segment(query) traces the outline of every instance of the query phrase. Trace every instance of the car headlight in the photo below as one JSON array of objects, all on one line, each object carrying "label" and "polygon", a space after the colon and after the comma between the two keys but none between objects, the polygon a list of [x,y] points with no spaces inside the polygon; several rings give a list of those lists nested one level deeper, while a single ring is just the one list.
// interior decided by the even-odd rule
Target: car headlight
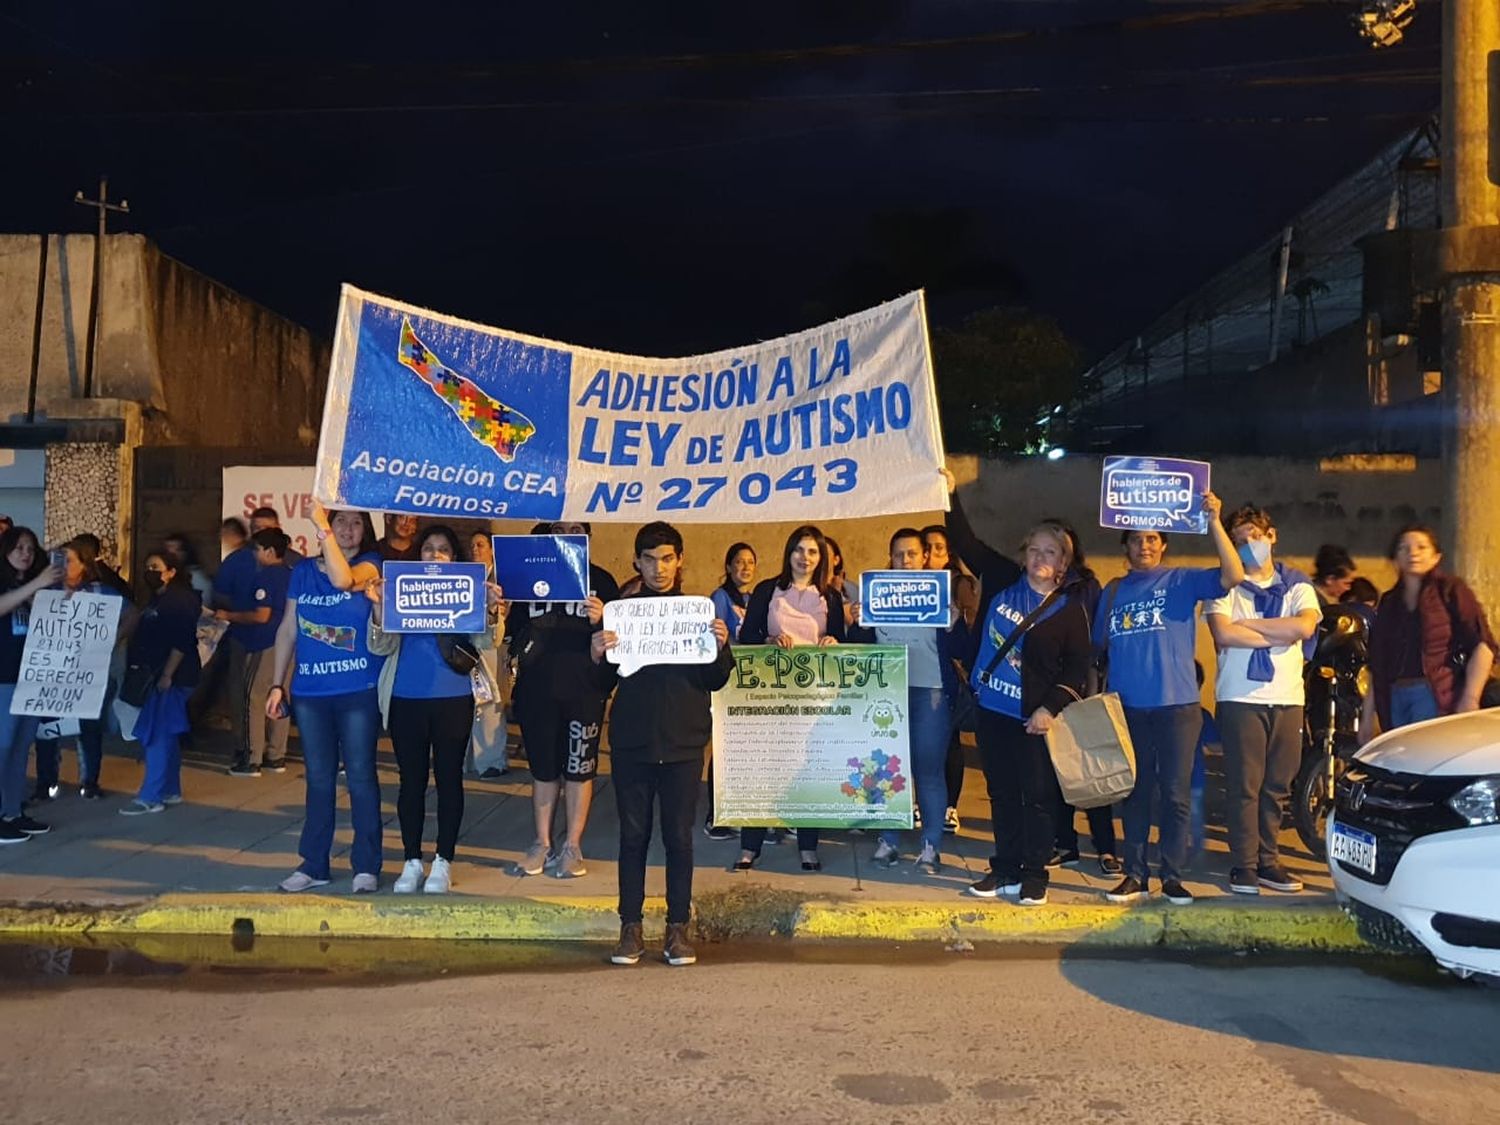
[{"label": "car headlight", "polygon": [[1472,826],[1500,823],[1500,777],[1492,777],[1473,782],[1449,798],[1448,805]]}]

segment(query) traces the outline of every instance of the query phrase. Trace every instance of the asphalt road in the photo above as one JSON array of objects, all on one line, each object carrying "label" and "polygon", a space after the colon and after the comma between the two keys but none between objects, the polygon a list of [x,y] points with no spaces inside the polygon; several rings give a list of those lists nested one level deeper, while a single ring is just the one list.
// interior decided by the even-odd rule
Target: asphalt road
[{"label": "asphalt road", "polygon": [[562,966],[478,976],[396,980],[209,973],[134,978],[0,980],[0,1099],[13,1122],[407,1122],[881,1122],[1031,1120],[1054,1122],[1361,1122],[1395,1125],[1495,1120],[1500,1090],[1500,993],[1450,981],[1401,979],[1334,962],[1303,966],[915,956],[896,951],[869,958],[818,953],[760,961],[709,958],[692,969],[608,968],[587,953]]}]

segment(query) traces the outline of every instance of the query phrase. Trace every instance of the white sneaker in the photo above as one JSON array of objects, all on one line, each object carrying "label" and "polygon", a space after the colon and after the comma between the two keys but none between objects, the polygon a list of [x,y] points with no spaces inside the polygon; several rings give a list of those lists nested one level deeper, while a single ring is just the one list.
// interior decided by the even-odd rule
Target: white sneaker
[{"label": "white sneaker", "polygon": [[424,892],[430,894],[443,894],[448,892],[452,886],[451,866],[448,860],[438,856],[433,861],[430,873],[427,878],[423,887]]},{"label": "white sneaker", "polygon": [[360,873],[353,876],[352,887],[352,893],[356,894],[365,893],[373,893],[378,890],[379,880],[377,875],[369,873]]},{"label": "white sneaker", "polygon": [[328,885],[330,880],[314,878],[300,871],[296,871],[278,884],[281,890],[288,893],[298,893],[309,889]]},{"label": "white sneaker", "polygon": [[407,894],[414,893],[423,879],[424,867],[422,860],[417,857],[406,861],[400,874],[393,886],[393,892],[397,894]]}]

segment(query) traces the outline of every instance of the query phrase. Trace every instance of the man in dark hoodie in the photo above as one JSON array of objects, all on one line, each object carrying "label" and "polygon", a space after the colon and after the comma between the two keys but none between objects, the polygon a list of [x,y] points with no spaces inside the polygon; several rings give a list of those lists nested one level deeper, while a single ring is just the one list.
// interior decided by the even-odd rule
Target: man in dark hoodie
[{"label": "man in dark hoodie", "polygon": [[[645,666],[624,679],[604,656],[618,641],[615,633],[605,629],[593,634],[591,649],[593,680],[603,691],[616,690],[610,721],[611,760],[620,827],[618,872],[621,937],[610,958],[616,964],[636,964],[643,954],[642,925],[646,867],[654,804],[659,808],[661,836],[666,856],[667,918],[664,958],[672,966],[693,964],[697,957],[687,938],[693,869],[693,835],[703,751],[711,735],[710,693],[725,686],[733,666],[725,623],[715,619],[711,629],[719,647],[714,662],[706,664]],[[652,522],[639,529],[634,543],[635,565],[641,579],[640,598],[681,595],[682,535],[668,523]]]}]

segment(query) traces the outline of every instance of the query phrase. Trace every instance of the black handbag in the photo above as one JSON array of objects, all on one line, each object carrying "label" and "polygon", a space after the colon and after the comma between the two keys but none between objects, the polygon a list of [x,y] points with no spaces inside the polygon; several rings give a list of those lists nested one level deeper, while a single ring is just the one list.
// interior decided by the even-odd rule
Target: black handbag
[{"label": "black handbag", "polygon": [[480,662],[480,656],[473,644],[464,637],[451,634],[438,634],[437,641],[440,654],[449,668],[461,675],[468,675]]},{"label": "black handbag", "polygon": [[151,694],[160,674],[150,667],[142,664],[128,666],[121,680],[117,694],[118,699],[130,706],[142,707]]}]

